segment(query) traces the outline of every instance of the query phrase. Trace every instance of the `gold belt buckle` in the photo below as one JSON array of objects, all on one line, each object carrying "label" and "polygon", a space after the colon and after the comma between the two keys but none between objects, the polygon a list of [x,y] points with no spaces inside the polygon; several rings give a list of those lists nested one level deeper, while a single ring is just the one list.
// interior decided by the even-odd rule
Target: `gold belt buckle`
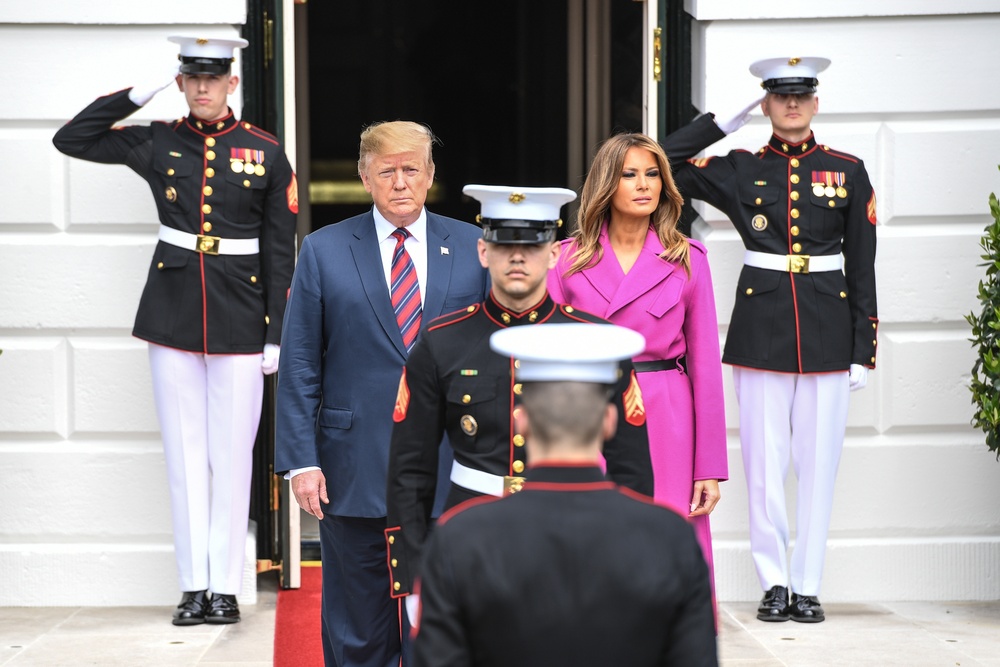
[{"label": "gold belt buckle", "polygon": [[809,255],[787,255],[787,270],[792,273],[808,274],[810,257]]},{"label": "gold belt buckle", "polygon": [[196,251],[206,254],[215,255],[219,255],[219,248],[221,237],[203,235],[199,234],[197,237]]},{"label": "gold belt buckle", "polygon": [[524,477],[510,476],[504,476],[504,496],[509,495],[521,491],[524,481]]}]

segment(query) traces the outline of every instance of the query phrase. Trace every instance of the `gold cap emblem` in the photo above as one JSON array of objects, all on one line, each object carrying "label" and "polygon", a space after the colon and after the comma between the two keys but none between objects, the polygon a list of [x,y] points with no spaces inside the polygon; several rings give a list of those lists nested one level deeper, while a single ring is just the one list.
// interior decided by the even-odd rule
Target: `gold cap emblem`
[{"label": "gold cap emblem", "polygon": [[517,204],[525,200],[525,194],[514,192],[509,195],[509,199],[510,203]]}]

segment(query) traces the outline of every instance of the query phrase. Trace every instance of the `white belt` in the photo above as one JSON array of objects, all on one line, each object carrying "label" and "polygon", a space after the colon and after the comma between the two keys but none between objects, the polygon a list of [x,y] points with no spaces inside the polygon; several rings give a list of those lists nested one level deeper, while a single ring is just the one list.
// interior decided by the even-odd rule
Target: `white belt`
[{"label": "white belt", "polygon": [[841,254],[820,256],[800,255],[793,254],[789,255],[782,255],[746,250],[744,260],[745,265],[757,268],[796,273],[809,273],[816,272],[837,271],[843,269],[843,258]]},{"label": "white belt", "polygon": [[206,254],[217,255],[251,255],[259,253],[259,242],[258,238],[244,239],[223,239],[219,237],[204,235],[198,235],[181,231],[171,227],[161,224],[158,235],[159,240],[178,247]]},{"label": "white belt", "polygon": [[499,497],[520,491],[524,481],[523,477],[504,476],[496,475],[473,469],[463,465],[457,461],[453,461],[450,479],[454,484],[478,493]]}]

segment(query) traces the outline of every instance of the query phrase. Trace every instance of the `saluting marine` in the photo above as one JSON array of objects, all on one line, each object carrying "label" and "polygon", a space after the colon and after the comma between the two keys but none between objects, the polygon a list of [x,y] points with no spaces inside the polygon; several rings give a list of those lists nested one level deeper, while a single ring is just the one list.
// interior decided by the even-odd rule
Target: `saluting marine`
[{"label": "saluting marine", "polygon": [[[234,50],[248,45],[245,39],[168,38],[180,46],[179,63],[150,88],[131,88],[97,99],[57,132],[52,142],[64,154],[94,162],[127,165],[149,183],[160,220],[158,238],[135,320],[133,335],[148,342],[157,410],[163,438],[171,492],[176,557],[183,597],[173,619],[175,625],[236,622],[240,617],[236,598],[241,586],[248,519],[252,455],[262,405],[263,375],[277,371],[283,315],[294,266],[297,189],[296,177],[277,138],[235,117],[227,102],[240,78],[230,73]],[[174,81],[185,96],[191,114],[175,121],[115,127]]]},{"label": "saluting marine", "polygon": [[[546,289],[546,274],[558,258],[559,246],[555,241],[560,206],[576,197],[573,191],[559,188],[521,188],[469,185],[463,191],[482,202],[483,237],[478,242],[480,263],[490,271],[492,290],[485,302],[431,321],[409,356],[400,381],[391,440],[387,496],[388,527],[386,531],[394,597],[411,594],[420,548],[428,534],[437,480],[437,446],[445,432],[455,452],[446,509],[481,495],[502,496],[519,491],[528,462],[525,452],[525,439],[514,424],[520,401],[521,386],[514,377],[515,361],[490,349],[490,335],[500,329],[546,323],[594,322],[606,324],[606,320],[553,301]],[[608,476],[618,484],[652,496],[653,483],[643,402],[631,361],[623,361],[613,397],[620,416],[619,429],[604,448]]]},{"label": "saluting marine", "polygon": [[[768,144],[755,153],[737,150],[724,156],[692,159],[673,164],[675,183],[686,198],[701,199],[722,210],[734,224],[746,248],[722,360],[733,365],[734,384],[740,404],[740,434],[749,494],[751,548],[764,595],[757,617],[764,621],[819,622],[825,614],[818,600],[835,479],[845,433],[849,391],[865,386],[868,369],[875,367],[878,324],[875,281],[876,197],[862,160],[818,143],[810,127],[818,108],[816,75],[831,63],[825,58],[776,58],[755,62],[750,69],[767,93],[760,106],[774,129]],[[671,160],[688,157],[725,135],[708,114],[663,140]],[[790,456],[796,462],[799,504],[795,547],[789,564],[785,561],[789,537],[783,486]]]}]

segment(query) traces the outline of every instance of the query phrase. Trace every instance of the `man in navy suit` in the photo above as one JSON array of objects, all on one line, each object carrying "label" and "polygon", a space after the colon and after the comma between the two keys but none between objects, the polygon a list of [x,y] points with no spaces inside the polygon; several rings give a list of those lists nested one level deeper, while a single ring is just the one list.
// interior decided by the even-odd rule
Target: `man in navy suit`
[{"label": "man in navy suit", "polygon": [[[476,243],[482,232],[474,225],[430,213],[423,207],[435,173],[431,147],[436,138],[425,126],[405,120],[373,124],[361,133],[359,174],[374,203],[372,211],[320,229],[304,238],[294,275],[285,318],[277,396],[275,472],[291,477],[292,490],[300,506],[320,520],[323,573],[322,633],[326,666],[398,666],[401,650],[399,604],[390,597],[385,538],[386,518],[385,490],[393,411],[401,372],[420,323],[484,300],[488,292],[488,276],[478,261]],[[394,288],[408,276],[410,288],[403,297]],[[396,265],[404,255],[405,269]]]}]

